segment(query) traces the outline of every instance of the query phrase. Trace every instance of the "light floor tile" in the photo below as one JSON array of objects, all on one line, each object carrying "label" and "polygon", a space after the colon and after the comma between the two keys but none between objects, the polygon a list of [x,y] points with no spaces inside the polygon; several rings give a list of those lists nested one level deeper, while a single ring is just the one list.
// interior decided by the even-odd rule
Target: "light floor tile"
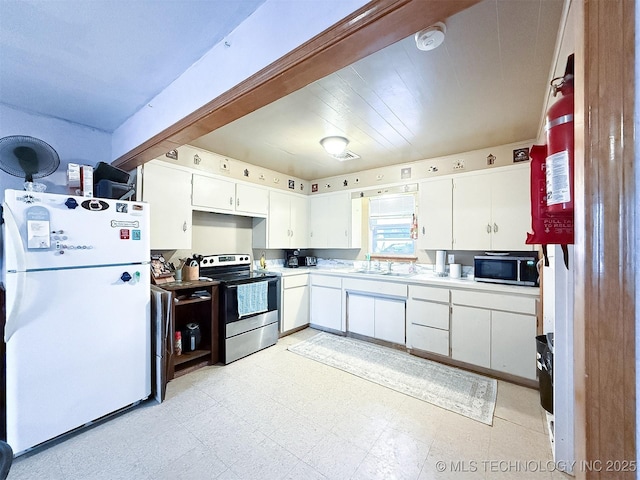
[{"label": "light floor tile", "polygon": [[490,471],[488,461],[542,462],[552,458],[538,391],[500,381],[493,427],[483,424],[290,352],[287,347],[319,333],[312,329],[306,329],[279,340],[278,344],[226,366],[219,365],[202,368],[168,383],[166,401],[160,405],[151,401],[15,459],[8,480],[40,480],[133,479],[137,480],[190,479],[242,480],[301,479],[477,479],[523,478],[562,479],[572,478],[558,472]]},{"label": "light floor tile", "polygon": [[320,443],[307,455],[302,459],[313,468],[328,478],[338,480],[351,478],[361,463],[367,455],[367,451],[346,440],[343,439],[333,434],[328,434],[324,442]]},{"label": "light floor tile", "polygon": [[546,433],[546,417],[544,411],[539,405],[540,396],[537,390],[522,387],[503,381],[498,381],[498,394],[495,412],[495,416],[514,423],[542,433]]}]

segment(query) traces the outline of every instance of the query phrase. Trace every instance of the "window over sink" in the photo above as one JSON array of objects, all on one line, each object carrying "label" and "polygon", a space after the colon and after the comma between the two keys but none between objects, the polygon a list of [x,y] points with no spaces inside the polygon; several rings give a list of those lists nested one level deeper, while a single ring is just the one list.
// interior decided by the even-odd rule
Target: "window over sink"
[{"label": "window over sink", "polygon": [[417,231],[415,205],[416,205],[415,192],[410,193],[386,194],[369,198],[369,250],[373,255],[396,256],[415,255],[415,241]]}]

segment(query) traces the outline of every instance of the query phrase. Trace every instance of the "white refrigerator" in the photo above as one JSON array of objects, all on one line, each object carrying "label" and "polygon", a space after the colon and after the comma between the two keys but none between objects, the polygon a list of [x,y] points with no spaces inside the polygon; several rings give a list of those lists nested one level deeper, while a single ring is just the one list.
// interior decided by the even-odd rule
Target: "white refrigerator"
[{"label": "white refrigerator", "polygon": [[6,440],[18,456],[37,445],[147,398],[151,387],[149,225],[149,205],[145,203],[10,190],[6,190],[3,206],[3,236],[2,279],[6,292],[6,320],[4,332],[6,347]]}]

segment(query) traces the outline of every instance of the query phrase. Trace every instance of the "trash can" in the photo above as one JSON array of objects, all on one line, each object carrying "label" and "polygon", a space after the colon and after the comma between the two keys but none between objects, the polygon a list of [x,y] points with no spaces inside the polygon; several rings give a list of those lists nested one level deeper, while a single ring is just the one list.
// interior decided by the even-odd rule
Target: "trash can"
[{"label": "trash can", "polygon": [[549,346],[547,335],[536,336],[536,359],[541,406],[548,412],[553,414],[553,353]]}]

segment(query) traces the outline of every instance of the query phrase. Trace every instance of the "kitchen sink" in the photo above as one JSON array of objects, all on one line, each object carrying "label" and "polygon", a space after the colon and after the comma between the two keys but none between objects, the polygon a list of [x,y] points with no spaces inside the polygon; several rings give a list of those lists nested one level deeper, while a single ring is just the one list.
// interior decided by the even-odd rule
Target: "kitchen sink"
[{"label": "kitchen sink", "polygon": [[413,275],[413,274],[406,272],[397,272],[382,270],[353,270],[351,273],[365,274],[368,275],[388,276],[405,277],[409,277]]}]

